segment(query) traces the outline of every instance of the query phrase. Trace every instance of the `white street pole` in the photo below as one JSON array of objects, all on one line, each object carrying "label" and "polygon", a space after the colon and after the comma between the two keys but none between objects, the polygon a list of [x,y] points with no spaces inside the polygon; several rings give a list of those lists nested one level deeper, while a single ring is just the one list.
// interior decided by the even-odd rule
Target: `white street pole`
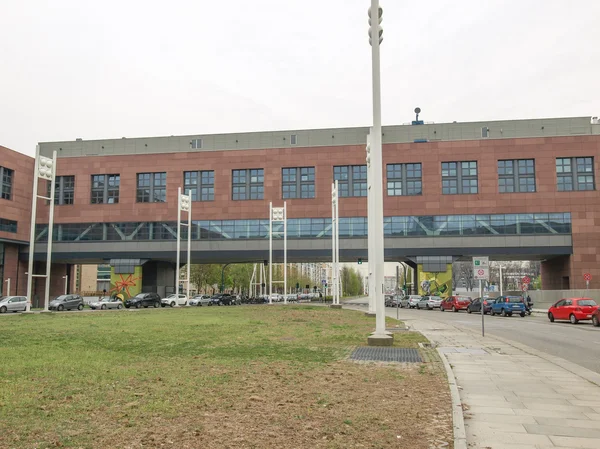
[{"label": "white street pole", "polygon": [[287,206],[284,200],[283,214],[283,218],[284,240],[284,304],[287,304]]},{"label": "white street pole", "polygon": [[500,281],[499,279],[500,296],[503,296],[503,284],[502,269],[502,265],[499,265],[499,273]]},{"label": "white street pole", "polygon": [[[50,205],[49,213],[48,236],[46,267],[45,301],[44,306],[44,311],[48,312],[50,292],[50,282],[51,262],[53,238],[54,210],[55,206],[54,202],[55,198],[56,168],[57,151],[53,151],[51,175],[51,182]],[[32,253],[30,257],[34,257]],[[33,193],[37,195],[37,192]]]},{"label": "white street pole", "polygon": [[484,303],[482,285],[482,281],[480,278],[479,283],[480,302],[481,308],[482,330],[482,336],[485,336],[484,325],[484,314],[485,316],[484,309]]},{"label": "white street pole", "polygon": [[10,296],[11,284],[11,278],[7,278],[5,282],[7,283],[7,289],[6,296]]},{"label": "white street pole", "polygon": [[379,0],[371,0],[371,14],[372,34],[371,38],[372,56],[372,80],[373,102],[373,130],[371,136],[371,162],[373,166],[373,203],[372,216],[369,225],[369,232],[373,234],[373,243],[375,251],[374,258],[374,293],[376,312],[376,324],[375,337],[385,337],[384,273],[383,201],[383,194],[382,185],[383,173],[381,115],[380,57],[380,42],[379,31],[380,15]]},{"label": "white street pole", "polygon": [[367,191],[367,197],[368,209],[367,213],[368,219],[368,271],[368,279],[367,277],[369,298],[368,305],[368,314],[375,314],[376,312],[375,306],[374,283],[374,275],[375,255],[373,240],[373,234],[370,229],[373,213],[373,204],[374,206],[373,191],[374,185],[373,166],[371,158],[371,134],[374,128],[370,128],[369,134],[367,137],[367,143],[366,148],[367,154],[366,158],[367,164],[367,178],[368,182]]},{"label": "white street pole", "polygon": [[337,282],[336,287],[337,292],[336,295],[336,304],[340,305],[340,297],[342,294],[342,288],[340,271],[339,256],[340,249],[339,238],[339,191],[338,180],[335,180],[336,201],[335,202],[336,228],[336,246],[335,244],[336,252],[336,278]]},{"label": "white street pole", "polygon": [[179,293],[180,271],[180,261],[181,239],[181,187],[178,187],[178,192],[177,197],[178,201],[177,218],[177,230],[176,253],[176,271],[175,294],[178,295]]},{"label": "white street pole", "polygon": [[32,201],[32,209],[30,231],[29,260],[28,258],[27,299],[26,312],[30,312],[31,308],[32,298],[33,263],[34,261],[35,231],[37,206],[38,194],[39,172],[39,145],[36,145],[35,163],[33,184]]},{"label": "white street pole", "polygon": [[269,304],[272,304],[272,258],[273,248],[272,239],[273,217],[273,210],[272,201],[269,204]]},{"label": "white street pole", "polygon": [[332,269],[331,280],[332,286],[331,290],[332,294],[332,304],[336,304],[336,240],[336,226],[335,207],[335,203],[337,200],[337,195],[335,185],[335,183],[332,183],[332,225],[331,229],[332,233]]},{"label": "white street pole", "polygon": [[66,274],[64,277],[63,275],[64,283],[64,294],[67,295],[68,289],[68,277]]},{"label": "white street pole", "polygon": [[188,192],[189,201],[188,202],[188,231],[187,254],[187,301],[191,300],[190,299],[190,282],[191,260],[191,248],[192,226],[192,193],[190,189]]}]

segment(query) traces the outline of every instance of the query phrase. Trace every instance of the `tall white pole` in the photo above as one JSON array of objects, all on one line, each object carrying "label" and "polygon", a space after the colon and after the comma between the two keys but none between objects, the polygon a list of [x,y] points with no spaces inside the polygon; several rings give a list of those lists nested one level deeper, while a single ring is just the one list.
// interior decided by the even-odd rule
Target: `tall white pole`
[{"label": "tall white pole", "polygon": [[284,241],[284,304],[287,304],[287,206],[284,200],[283,215],[283,219]]},{"label": "tall white pole", "polygon": [[64,294],[67,295],[68,291],[68,275],[64,275],[66,276],[63,276],[64,280]]},{"label": "tall white pole", "polygon": [[332,273],[331,278],[332,290],[331,288],[332,296],[332,304],[336,304],[336,227],[335,204],[337,201],[337,194],[335,188],[335,183],[332,183],[332,225],[331,229],[332,235]]},{"label": "tall white pole", "polygon": [[263,296],[263,275],[264,265],[265,264],[261,263],[259,269],[259,296]]},{"label": "tall white pole", "polygon": [[10,296],[11,284],[11,278],[7,278],[6,280],[7,286],[6,296]]},{"label": "tall white pole", "polygon": [[32,301],[32,285],[33,273],[34,251],[36,233],[35,232],[38,194],[39,172],[39,145],[36,145],[35,163],[33,184],[32,201],[32,208],[31,221],[30,234],[29,257],[28,261],[27,296],[26,312],[30,312]]},{"label": "tall white pole", "polygon": [[373,128],[371,126],[369,134],[367,137],[367,177],[368,183],[367,187],[368,223],[368,276],[367,280],[368,284],[368,293],[369,297],[368,306],[368,314],[375,314],[376,312],[375,306],[374,283],[374,276],[375,254],[373,239],[373,234],[370,229],[372,220],[374,199],[373,201],[374,178],[373,173],[373,164],[371,158],[371,133],[373,132]]},{"label": "tall white pole", "polygon": [[380,17],[379,0],[371,0],[371,14],[372,34],[371,38],[372,54],[372,80],[373,102],[373,130],[371,136],[371,155],[373,167],[373,200],[372,219],[368,231],[373,233],[373,243],[375,251],[374,258],[374,287],[376,314],[376,325],[375,336],[385,336],[384,272],[383,207],[383,192],[382,187],[383,173],[381,115],[380,59],[379,22]]},{"label": "tall white pole", "polygon": [[269,205],[269,304],[272,304],[272,252],[273,254],[272,246],[273,248],[272,241],[273,216],[273,211],[272,202],[270,202]]},{"label": "tall white pole", "polygon": [[336,200],[335,204],[336,226],[336,246],[335,244],[336,252],[336,277],[337,281],[336,288],[337,291],[336,296],[336,304],[340,305],[340,296],[342,295],[340,270],[339,255],[340,250],[339,237],[340,220],[339,217],[339,189],[338,180],[335,180]]},{"label": "tall white pole", "polygon": [[[46,272],[45,295],[45,300],[44,309],[47,313],[49,307],[50,287],[50,281],[51,263],[53,239],[54,210],[56,175],[56,167],[57,151],[53,151],[52,164],[52,174],[49,215],[48,234],[47,254],[46,263]],[[35,175],[37,178],[37,173]]]},{"label": "tall white pole", "polygon": [[503,296],[503,284],[502,269],[502,265],[499,265],[499,273],[500,281],[499,279],[500,296]]},{"label": "tall white pole", "polygon": [[[181,232],[181,187],[178,187],[177,202],[178,206],[177,213],[177,230],[176,253],[176,271],[175,290],[175,294],[178,295],[179,293],[180,269]],[[175,302],[178,304],[178,301]]]},{"label": "tall white pole", "polygon": [[188,192],[189,199],[188,204],[188,231],[187,254],[187,292],[186,292],[188,302],[190,299],[190,281],[191,259],[191,249],[192,227],[192,193],[190,189]]}]

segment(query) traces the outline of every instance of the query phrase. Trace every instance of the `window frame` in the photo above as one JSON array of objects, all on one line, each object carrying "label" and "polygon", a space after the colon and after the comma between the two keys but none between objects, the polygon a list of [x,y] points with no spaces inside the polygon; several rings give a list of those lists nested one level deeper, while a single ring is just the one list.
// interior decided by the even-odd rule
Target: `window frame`
[{"label": "window frame", "polygon": [[[91,174],[91,194],[90,198],[91,204],[119,204],[120,188],[120,174]],[[94,187],[96,177],[103,182],[102,187]]]},{"label": "window frame", "polygon": [[[54,205],[74,205],[75,175],[64,175],[62,176],[55,176],[55,190]],[[47,197],[49,198],[51,195],[51,181],[47,181]],[[72,180],[72,185],[66,182]],[[67,196],[64,194],[70,194]],[[46,202],[49,204],[49,201]]]},{"label": "window frame", "polygon": [[190,147],[193,149],[202,149],[203,147],[203,145],[202,138],[195,138],[190,141]]},{"label": "window frame", "polygon": [[[316,195],[315,186],[316,170],[315,166],[308,166],[304,167],[282,167],[281,171],[282,177],[282,199],[314,199]],[[302,179],[307,176],[306,180]]]},{"label": "window frame", "polygon": [[[11,201],[13,197],[12,193],[14,180],[14,170],[6,167],[0,166],[0,199]],[[8,181],[5,180],[8,179]]]},{"label": "window frame", "polygon": [[[449,195],[460,194],[458,195],[478,194],[478,161],[448,161],[441,163],[442,173],[442,194]],[[475,181],[474,186],[472,185],[465,186],[465,181],[471,182]],[[471,170],[475,170],[475,175],[471,174]],[[469,174],[465,174],[465,170],[468,170]],[[446,191],[450,189],[455,189],[455,191]],[[474,187],[476,191],[471,191]],[[445,170],[448,174],[444,175]],[[465,191],[467,188],[469,191]]]},{"label": "window frame", "polygon": [[[231,200],[237,201],[264,200],[264,168],[251,168],[247,169],[232,169],[231,194]],[[257,181],[252,181],[253,178],[257,178]]]},{"label": "window frame", "polygon": [[[144,172],[142,173],[136,173],[136,203],[167,203],[167,172]],[[147,175],[148,185],[140,186],[140,176],[144,176]],[[164,191],[164,200],[157,200],[157,192],[161,192]],[[145,194],[140,198],[140,192],[147,193],[148,195],[148,200],[144,200]],[[164,177],[164,184],[156,184],[157,180],[162,182]]]},{"label": "window frame", "polygon": [[[386,192],[387,196],[418,196],[423,194],[423,184],[422,177],[423,175],[421,162],[410,162],[408,163],[394,163],[386,164]],[[419,173],[419,176],[415,176],[415,173]],[[420,187],[416,188],[417,184]]]},{"label": "window frame", "polygon": [[[366,197],[368,189],[367,172],[367,164],[362,165],[353,165],[333,166],[333,180],[338,182],[338,195],[340,198],[347,197]],[[344,180],[343,174],[346,175]]]},{"label": "window frame", "polygon": [[[537,186],[535,164],[535,159],[529,158],[527,159],[501,159],[497,161],[498,193],[537,193]],[[533,191],[526,188],[533,184]],[[506,190],[509,185],[512,190]],[[531,171],[529,173],[529,167],[531,167]],[[527,164],[531,161],[531,165]],[[522,186],[526,187],[524,190]]]},{"label": "window frame", "polygon": [[[183,186],[184,184],[183,192],[186,194],[191,191],[192,202],[207,202],[214,201],[214,170],[199,170],[195,171],[184,171],[183,176]],[[195,175],[196,182],[186,182],[187,180],[195,177],[191,175]],[[212,182],[205,182],[212,179]],[[189,177],[185,177],[189,175]]]},{"label": "window frame", "polygon": [[[556,158],[555,163],[556,180],[557,186],[557,191],[561,192],[584,191],[596,191],[595,179],[594,156],[582,156],[580,157],[564,157]],[[587,180],[580,182],[581,177],[587,178],[591,177],[591,182]],[[591,186],[591,188],[579,188],[583,185]],[[567,166],[569,167],[569,171],[564,171]],[[591,170],[585,170],[588,166]],[[570,188],[564,188],[567,184]],[[559,172],[559,167],[563,168]],[[580,171],[580,167],[585,169]],[[581,160],[583,163],[579,164]],[[564,163],[568,161],[568,164]],[[569,181],[568,183],[564,181]]]}]

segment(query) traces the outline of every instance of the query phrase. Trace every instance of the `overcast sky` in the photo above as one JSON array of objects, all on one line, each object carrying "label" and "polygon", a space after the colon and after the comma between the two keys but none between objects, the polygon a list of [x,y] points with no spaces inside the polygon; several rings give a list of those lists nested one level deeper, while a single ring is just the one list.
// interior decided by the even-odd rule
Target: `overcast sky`
[{"label": "overcast sky", "polygon": [[[353,126],[367,126],[372,123],[370,49],[367,36],[367,11],[370,0],[173,0],[169,1],[139,0],[0,0],[0,144],[31,155],[38,141],[106,138]],[[383,124],[401,124],[412,120],[414,107],[421,106],[423,120],[439,122],[565,116],[600,115],[600,3],[596,0],[557,0],[417,1],[381,0],[383,8],[382,82]]]}]

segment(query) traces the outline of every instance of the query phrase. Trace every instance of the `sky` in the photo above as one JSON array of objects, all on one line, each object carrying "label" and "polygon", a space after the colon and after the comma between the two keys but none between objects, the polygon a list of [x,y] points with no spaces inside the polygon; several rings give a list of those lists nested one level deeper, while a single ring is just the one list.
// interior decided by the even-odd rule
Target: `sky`
[{"label": "sky", "polygon": [[[0,0],[0,144],[31,156],[37,142],[65,140],[218,133],[269,130],[362,126],[372,125],[371,64],[367,17],[370,0],[189,0],[111,0],[97,1],[65,0]],[[596,0],[558,0],[416,1],[382,0],[384,39],[381,50],[383,124],[402,124],[414,119],[413,108],[420,106],[422,120],[436,122],[600,115],[600,3]]]}]

